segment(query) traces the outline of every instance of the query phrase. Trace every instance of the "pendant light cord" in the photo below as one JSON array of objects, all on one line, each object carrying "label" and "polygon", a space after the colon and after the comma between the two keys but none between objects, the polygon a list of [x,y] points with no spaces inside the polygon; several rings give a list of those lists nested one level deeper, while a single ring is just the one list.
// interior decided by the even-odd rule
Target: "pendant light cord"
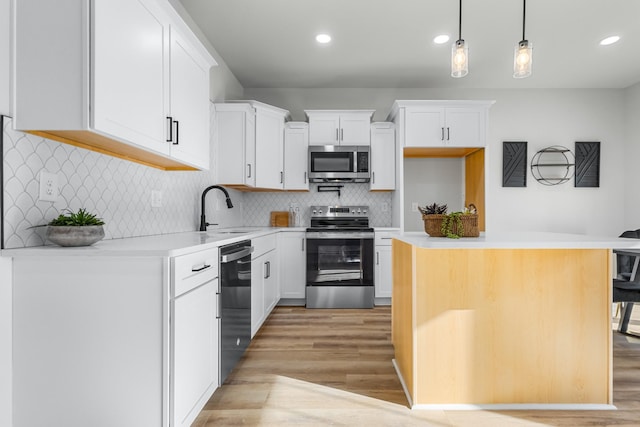
[{"label": "pendant light cord", "polygon": [[462,39],[461,35],[462,17],[462,0],[459,0],[459,35],[458,40],[460,40]]},{"label": "pendant light cord", "polygon": [[523,22],[522,39],[523,41],[526,40],[525,35],[525,26],[526,8],[526,0],[523,0]]}]

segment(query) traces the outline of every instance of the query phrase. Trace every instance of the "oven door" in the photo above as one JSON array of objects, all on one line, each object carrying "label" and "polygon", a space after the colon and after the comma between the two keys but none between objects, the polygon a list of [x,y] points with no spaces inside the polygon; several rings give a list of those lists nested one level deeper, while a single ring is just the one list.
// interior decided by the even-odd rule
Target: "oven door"
[{"label": "oven door", "polygon": [[374,286],[374,236],[373,232],[334,231],[336,232],[307,232],[307,286]]}]

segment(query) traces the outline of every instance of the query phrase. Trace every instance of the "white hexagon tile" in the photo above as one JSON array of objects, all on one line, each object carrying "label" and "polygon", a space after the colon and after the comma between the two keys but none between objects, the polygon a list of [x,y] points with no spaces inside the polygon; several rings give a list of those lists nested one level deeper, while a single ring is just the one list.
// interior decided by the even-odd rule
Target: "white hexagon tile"
[{"label": "white hexagon tile", "polygon": [[[161,234],[198,230],[200,210],[200,198],[203,190],[213,183],[213,172],[167,172],[13,130],[10,117],[2,117],[4,201],[2,208],[4,215],[4,248],[13,248],[45,245],[43,227],[30,228],[45,224],[66,209],[75,210],[85,208],[95,213],[105,221],[105,239]],[[216,204],[224,207],[224,198],[220,192],[210,193],[207,199],[207,219],[221,227],[242,226],[269,226],[270,211],[287,211],[291,203],[298,203],[301,209],[303,227],[309,223],[309,205],[367,205],[371,207],[371,225],[376,226],[391,226],[391,213],[382,206],[390,206],[391,193],[373,193],[368,191],[368,184],[348,184],[343,187],[340,198],[336,193],[318,193],[315,184],[308,193],[290,192],[268,192],[246,193],[230,190],[234,208],[214,211]],[[39,201],[39,175],[42,169],[57,175],[60,195],[56,202]],[[162,207],[151,207],[151,190],[162,191]]]}]

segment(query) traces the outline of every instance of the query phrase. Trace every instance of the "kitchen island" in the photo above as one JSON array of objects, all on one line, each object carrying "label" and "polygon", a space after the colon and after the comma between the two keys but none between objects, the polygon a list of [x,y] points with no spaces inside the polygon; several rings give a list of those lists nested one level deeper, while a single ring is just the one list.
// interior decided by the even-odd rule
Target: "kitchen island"
[{"label": "kitchen island", "polygon": [[633,239],[602,238],[554,233],[510,233],[458,239],[432,238],[423,233],[403,233],[393,240],[392,338],[395,350],[394,364],[413,408],[436,409],[612,409],[612,367],[611,288],[613,248],[640,249],[640,242]]}]

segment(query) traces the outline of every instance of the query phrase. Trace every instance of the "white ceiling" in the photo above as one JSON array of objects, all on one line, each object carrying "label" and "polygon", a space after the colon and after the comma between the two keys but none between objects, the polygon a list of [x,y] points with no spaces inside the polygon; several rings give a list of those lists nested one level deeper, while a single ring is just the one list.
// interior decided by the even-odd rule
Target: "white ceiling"
[{"label": "white ceiling", "polygon": [[[461,79],[450,78],[450,50],[458,32],[458,0],[179,0],[245,88],[583,88],[624,88],[640,81],[640,51],[633,43],[640,42],[640,0],[529,0],[527,4],[526,37],[533,45],[533,74],[527,79],[514,79],[512,75],[514,47],[522,37],[522,0],[463,0],[462,35],[469,47],[469,74]],[[326,31],[334,38],[329,45],[320,46],[315,41],[315,34]],[[599,46],[598,41],[613,34],[621,36],[620,42],[610,46]],[[443,45],[435,45],[432,40],[437,34],[451,35],[451,41]]]}]

